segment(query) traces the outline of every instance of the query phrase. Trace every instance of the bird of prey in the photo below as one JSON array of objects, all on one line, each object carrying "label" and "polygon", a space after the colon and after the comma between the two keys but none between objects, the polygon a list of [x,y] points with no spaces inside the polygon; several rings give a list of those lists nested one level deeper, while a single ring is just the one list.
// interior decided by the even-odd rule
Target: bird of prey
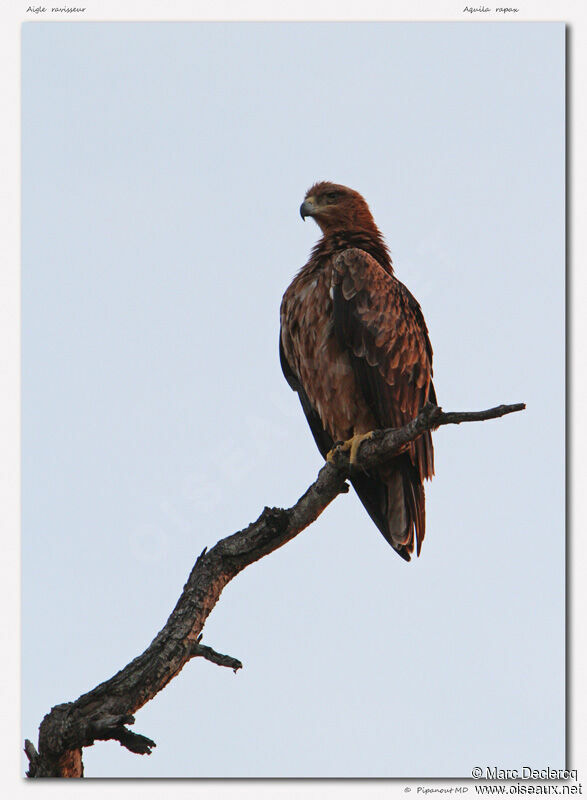
[{"label": "bird of prey", "polygon": [[[337,443],[346,442],[353,465],[360,442],[373,430],[403,426],[417,416],[427,402],[437,403],[432,380],[432,349],[420,305],[394,274],[390,253],[363,197],[356,191],[339,184],[319,181],[309,189],[299,210],[303,220],[310,215],[323,232],[306,265],[298,272],[282,298],[280,318],[280,358],[283,372],[291,388],[297,392],[318,448],[325,459]],[[409,449],[367,473],[357,467],[351,471],[351,482],[368,513],[389,544],[407,561],[416,545],[418,556],[425,533],[425,500],[423,480],[434,475],[433,446],[429,431],[410,444]]]}]

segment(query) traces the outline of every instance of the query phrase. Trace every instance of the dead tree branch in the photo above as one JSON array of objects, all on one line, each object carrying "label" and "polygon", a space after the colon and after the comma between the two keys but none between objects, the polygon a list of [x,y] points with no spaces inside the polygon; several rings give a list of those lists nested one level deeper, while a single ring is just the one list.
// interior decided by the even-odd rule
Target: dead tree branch
[{"label": "dead tree branch", "polygon": [[[348,453],[338,448],[332,460],[322,467],[315,481],[291,509],[265,508],[260,517],[246,528],[221,540],[210,550],[204,549],[193,567],[179,599],[167,622],[146,650],[114,676],[74,701],[54,706],[40,724],[38,751],[29,740],[25,741],[25,752],[29,760],[28,777],[83,777],[82,749],[98,740],[116,740],[133,753],[150,754],[155,742],[128,729],[134,722],[133,714],[165,687],[193,657],[202,657],[216,664],[232,668],[235,672],[242,667],[241,661],[201,644],[202,630],[225,585],[247,566],[284,545],[311,524],[337,495],[348,490],[346,480],[350,474]],[[449,424],[493,419],[524,409],[526,404],[505,405],[479,412],[445,413],[437,406],[427,405],[413,421],[401,428],[376,432],[373,438],[362,443],[357,456],[357,468],[367,469],[402,451],[425,431]]]}]

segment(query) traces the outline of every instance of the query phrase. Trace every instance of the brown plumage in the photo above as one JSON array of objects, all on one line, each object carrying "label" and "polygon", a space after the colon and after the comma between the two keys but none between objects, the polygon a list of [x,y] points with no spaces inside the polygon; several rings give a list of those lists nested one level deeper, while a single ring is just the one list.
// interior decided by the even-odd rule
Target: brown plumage
[{"label": "brown plumage", "polygon": [[[372,430],[404,425],[416,416],[427,401],[436,402],[432,379],[432,350],[420,306],[404,285],[395,278],[389,252],[364,199],[358,192],[341,185],[321,181],[309,189],[300,209],[301,217],[312,216],[324,234],[311,253],[311,257],[286,290],[281,307],[280,357],[284,375],[298,395],[320,452],[324,457],[335,443]],[[427,432],[404,453],[367,474],[358,469],[350,479],[361,501],[384,537],[404,559],[409,560],[416,540],[418,555],[425,532],[425,502],[423,480],[434,474],[432,439]]]}]

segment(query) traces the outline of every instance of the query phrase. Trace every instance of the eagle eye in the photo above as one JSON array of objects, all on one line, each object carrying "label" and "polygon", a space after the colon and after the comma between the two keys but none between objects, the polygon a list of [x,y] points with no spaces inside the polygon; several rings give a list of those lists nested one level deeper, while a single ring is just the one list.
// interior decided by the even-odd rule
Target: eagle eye
[{"label": "eagle eye", "polygon": [[330,200],[336,200],[338,196],[338,193],[336,192],[330,192],[326,194],[327,199]]}]

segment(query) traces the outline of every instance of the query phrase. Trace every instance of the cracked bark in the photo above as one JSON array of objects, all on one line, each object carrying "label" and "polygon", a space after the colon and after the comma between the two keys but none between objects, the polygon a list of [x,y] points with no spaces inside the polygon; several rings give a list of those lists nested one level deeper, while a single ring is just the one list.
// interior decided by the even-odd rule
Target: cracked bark
[{"label": "cracked bark", "polygon": [[[218,665],[232,668],[235,672],[243,666],[238,659],[221,654],[201,643],[203,626],[227,583],[246,567],[287,543],[314,521],[338,494],[348,491],[346,481],[350,473],[347,453],[337,449],[334,458],[322,467],[315,481],[290,509],[265,508],[259,518],[244,529],[221,540],[210,550],[204,549],[193,567],[179,599],[167,622],[146,650],[111,678],[72,702],[55,705],[43,720],[39,730],[38,751],[27,738],[24,749],[29,761],[28,777],[83,777],[82,750],[98,740],[116,740],[134,754],[150,754],[156,742],[126,727],[134,723],[133,714],[150,700],[174,678],[191,658],[202,657]],[[443,425],[492,419],[525,409],[525,404],[503,405],[485,411],[444,413],[439,407],[427,405],[416,419],[401,428],[376,432],[373,438],[362,443],[357,456],[358,468],[366,469],[401,451],[426,430],[434,430]]]}]

